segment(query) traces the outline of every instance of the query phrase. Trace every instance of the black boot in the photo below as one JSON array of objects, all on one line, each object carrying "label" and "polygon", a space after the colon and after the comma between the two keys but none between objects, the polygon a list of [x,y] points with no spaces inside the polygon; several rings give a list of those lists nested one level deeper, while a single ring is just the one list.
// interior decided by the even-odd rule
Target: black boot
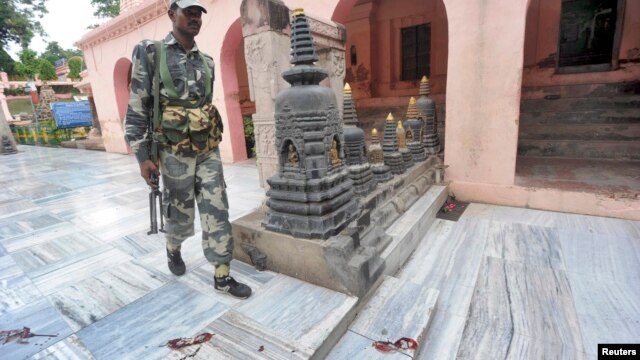
[{"label": "black boot", "polygon": [[226,276],[221,278],[214,277],[214,286],[215,290],[219,292],[228,294],[237,298],[244,299],[249,298],[252,292],[250,287],[244,284],[238,282],[230,276]]},{"label": "black boot", "polygon": [[174,275],[179,276],[183,275],[186,271],[186,267],[184,262],[181,257],[181,254],[179,250],[177,251],[171,252],[167,249],[168,266],[170,270]]}]

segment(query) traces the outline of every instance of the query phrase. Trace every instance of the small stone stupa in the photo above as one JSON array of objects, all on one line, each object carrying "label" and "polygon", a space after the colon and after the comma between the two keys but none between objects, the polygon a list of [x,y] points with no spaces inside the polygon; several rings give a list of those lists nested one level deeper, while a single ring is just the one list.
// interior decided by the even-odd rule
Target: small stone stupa
[{"label": "small stone stupa", "polygon": [[391,172],[389,167],[385,165],[384,156],[383,150],[380,144],[378,136],[378,132],[376,128],[373,128],[371,134],[371,142],[368,148],[368,157],[374,177],[377,182],[383,183],[388,181],[392,179],[393,175]]},{"label": "small stone stupa", "polygon": [[8,155],[17,153],[17,152],[8,136],[4,135],[2,137],[2,154],[4,155]]},{"label": "small stone stupa", "polygon": [[377,183],[374,178],[371,168],[366,156],[366,151],[364,139],[364,131],[358,127],[358,120],[354,102],[353,102],[351,89],[348,83],[344,86],[343,106],[344,115],[343,116],[346,163],[349,170],[349,176],[353,182],[354,188],[354,192],[359,196],[364,196],[370,192],[375,188]]},{"label": "small stone stupa", "polygon": [[270,187],[267,193],[267,212],[263,225],[266,229],[302,238],[325,239],[337,234],[358,214],[358,207],[348,169],[344,165],[344,151],[343,130],[335,95],[330,88],[318,85],[328,75],[326,71],[314,65],[318,58],[315,51],[308,22],[302,9],[295,9],[293,13],[291,43],[293,67],[283,73],[283,78],[292,86],[283,90],[277,95],[275,106],[276,146],[279,156],[279,172],[267,180]]},{"label": "small stone stupa", "polygon": [[404,125],[406,132],[406,136],[407,146],[411,152],[414,162],[419,162],[423,161],[427,158],[427,154],[422,143],[423,122],[418,119],[418,115],[415,98],[411,97],[409,102],[406,119]]},{"label": "small stone stupa", "polygon": [[437,126],[435,118],[436,110],[434,101],[428,97],[430,90],[428,78],[423,76],[420,83],[420,98],[418,99],[416,104],[419,118],[424,122],[422,142],[428,154],[438,154],[441,148],[437,131]]},{"label": "small stone stupa", "polygon": [[386,165],[390,168],[392,173],[397,175],[402,174],[406,171],[406,169],[403,157],[399,150],[398,140],[396,131],[397,131],[395,119],[391,113],[389,113],[385,122],[384,135],[382,147],[384,152],[384,160]]},{"label": "small stone stupa", "polygon": [[396,130],[396,134],[398,139],[399,152],[401,153],[403,159],[404,165],[407,170],[414,165],[413,158],[411,151],[408,149],[407,145],[406,136],[406,132],[402,124],[402,121],[398,121]]}]

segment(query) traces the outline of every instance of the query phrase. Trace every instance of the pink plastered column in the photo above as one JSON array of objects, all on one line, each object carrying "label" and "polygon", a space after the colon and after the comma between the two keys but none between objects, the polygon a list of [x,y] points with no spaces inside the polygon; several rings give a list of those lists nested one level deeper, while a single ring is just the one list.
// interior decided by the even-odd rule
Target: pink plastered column
[{"label": "pink plastered column", "polygon": [[448,18],[449,32],[449,55],[446,100],[446,133],[445,162],[448,166],[447,179],[454,182],[458,181],[476,183],[509,185],[514,183],[518,136],[518,130],[523,62],[523,52],[526,16],[528,0],[486,0],[478,1],[456,0],[444,0]]}]

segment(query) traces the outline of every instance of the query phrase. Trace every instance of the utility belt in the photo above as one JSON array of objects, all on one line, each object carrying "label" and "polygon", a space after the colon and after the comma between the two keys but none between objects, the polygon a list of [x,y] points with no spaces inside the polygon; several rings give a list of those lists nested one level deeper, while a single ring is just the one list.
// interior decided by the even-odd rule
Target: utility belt
[{"label": "utility belt", "polygon": [[198,153],[206,152],[216,148],[222,139],[223,127],[223,123],[220,115],[216,107],[212,104],[199,105],[185,101],[180,103],[170,102],[162,106],[160,126],[158,130],[154,132],[154,137],[157,142],[163,146],[169,146],[175,153],[192,151]]}]

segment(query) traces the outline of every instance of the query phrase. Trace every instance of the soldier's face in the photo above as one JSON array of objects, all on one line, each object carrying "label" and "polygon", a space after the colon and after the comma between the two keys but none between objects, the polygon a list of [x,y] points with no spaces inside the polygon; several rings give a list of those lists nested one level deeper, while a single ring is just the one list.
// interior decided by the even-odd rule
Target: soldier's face
[{"label": "soldier's face", "polygon": [[169,16],[172,20],[174,29],[186,35],[195,36],[199,33],[202,23],[202,11],[198,6],[193,6],[183,9],[178,7],[175,11],[169,10]]}]

